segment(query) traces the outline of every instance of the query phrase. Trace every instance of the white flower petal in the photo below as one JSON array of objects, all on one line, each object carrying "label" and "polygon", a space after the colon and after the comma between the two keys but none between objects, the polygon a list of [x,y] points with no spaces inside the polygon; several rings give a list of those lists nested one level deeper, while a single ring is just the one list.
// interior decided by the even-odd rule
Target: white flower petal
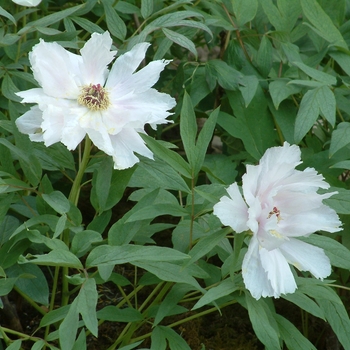
[{"label": "white flower petal", "polygon": [[[123,82],[123,88],[124,92],[134,91],[136,93],[141,93],[146,91],[149,89],[159,80],[160,74],[164,69],[164,67],[171,61],[161,60],[153,61],[143,68],[130,76],[127,81]],[[116,87],[122,87],[117,84]],[[106,85],[109,86],[109,84],[107,81]]]},{"label": "white flower petal", "polygon": [[248,217],[248,209],[246,204],[243,199],[236,182],[227,188],[227,191],[230,197],[224,196],[220,199],[220,202],[214,205],[213,210],[214,215],[216,215],[224,225],[232,227],[237,233],[243,232],[248,229],[247,223]]},{"label": "white flower petal", "polygon": [[282,234],[289,237],[306,236],[317,231],[337,232],[342,230],[341,226],[340,228],[341,223],[338,216],[334,210],[322,204],[319,208],[308,211],[302,212],[293,216],[287,217],[280,221],[280,230]]},{"label": "white flower petal", "polygon": [[242,267],[242,274],[245,286],[250,292],[254,298],[258,300],[262,297],[274,296],[274,291],[271,286],[269,282],[265,271],[262,266],[259,254],[259,246],[258,242],[255,237],[252,237],[249,244],[248,250],[244,257]]},{"label": "white flower petal", "polygon": [[[156,61],[134,74],[144,57],[147,49],[150,44],[146,43],[137,44],[128,52],[117,59],[108,78],[108,70],[107,66],[112,60],[116,52],[111,50],[112,40],[109,33],[100,34],[94,33],[91,38],[81,50],[81,56],[73,54],[63,48],[56,43],[47,43],[41,40],[33,49],[29,56],[35,78],[41,87],[16,93],[23,98],[23,102],[36,103],[42,112],[42,119],[41,123],[35,119],[35,127],[38,123],[42,130],[42,138],[47,146],[59,141],[66,145],[68,149],[73,149],[80,143],[87,133],[97,147],[113,157],[117,169],[129,168],[139,161],[134,152],[149,158],[153,157],[152,153],[145,145],[138,133],[143,131],[146,123],[155,128],[157,124],[167,123],[168,111],[175,106],[175,100],[166,94],[162,94],[151,88],[159,78],[160,73],[168,62],[164,61]],[[34,125],[24,125],[21,130],[33,136]],[[86,103],[93,98],[86,95],[92,93],[91,89],[96,91],[94,103]],[[28,121],[28,114],[22,121]],[[108,84],[104,84],[107,78]]]},{"label": "white flower petal", "polygon": [[81,64],[82,80],[83,85],[95,84],[99,83],[103,86],[108,75],[108,71],[107,66],[113,59],[117,51],[110,51],[112,44],[112,40],[109,33],[106,32],[102,34],[93,33],[90,40],[89,39],[81,50],[80,50],[83,60]]},{"label": "white flower petal", "polygon": [[74,99],[78,96],[80,91],[76,81],[80,74],[78,67],[79,62],[82,61],[80,56],[72,54],[56,43],[46,43],[41,39],[39,43],[33,47],[33,51],[28,55],[32,66],[34,77],[39,83],[47,95],[58,98],[69,98]]},{"label": "white flower petal", "polygon": [[317,278],[321,279],[325,278],[329,276],[331,272],[331,267],[329,258],[325,254],[323,249],[301,241],[297,239],[292,239],[280,247],[281,251],[289,263],[293,265],[301,271],[309,271]]},{"label": "white flower petal", "polygon": [[21,133],[28,134],[31,141],[40,142],[44,141],[41,126],[43,119],[42,112],[36,105],[27,112],[20,117],[15,121],[16,125]]},{"label": "white flower petal", "polygon": [[40,4],[42,0],[12,0],[15,4],[22,5],[20,6],[34,7]]},{"label": "white flower petal", "polygon": [[121,97],[114,95],[114,92],[111,93],[113,103],[119,110],[120,119],[124,119],[128,121],[125,125],[138,127],[142,127],[147,123],[151,124],[153,127],[158,124],[169,122],[166,118],[171,114],[168,111],[176,105],[176,101],[170,96],[168,94],[160,93],[154,89],[150,89],[140,94],[131,94]]},{"label": "white flower petal", "polygon": [[140,64],[144,58],[146,53],[147,49],[150,45],[149,43],[139,43],[133,47],[130,51],[118,57],[113,65],[106,83],[106,87],[109,88],[115,87],[118,83],[119,85],[124,84],[127,86],[128,81],[131,77],[131,76]]},{"label": "white flower petal", "polygon": [[[281,294],[293,293],[297,287],[295,280],[287,261],[279,249],[276,249],[269,251],[267,249],[261,248],[259,252],[261,263],[267,275],[269,281],[273,290],[273,296],[276,298],[280,297]],[[286,246],[289,243],[285,243]]]}]

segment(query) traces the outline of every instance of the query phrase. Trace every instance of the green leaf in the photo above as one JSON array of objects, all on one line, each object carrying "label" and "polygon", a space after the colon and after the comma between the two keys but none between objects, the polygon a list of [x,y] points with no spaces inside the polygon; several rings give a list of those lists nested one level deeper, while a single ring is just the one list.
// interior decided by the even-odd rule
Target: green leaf
[{"label": "green leaf", "polygon": [[268,349],[273,350],[280,350],[279,338],[278,331],[278,327],[276,321],[272,312],[269,308],[264,299],[257,300],[252,297],[249,292],[246,292],[245,295],[249,317],[256,335],[259,339]]},{"label": "green leaf", "polygon": [[79,259],[72,253],[66,250],[62,249],[55,249],[47,254],[39,255],[34,255],[28,254],[25,258],[21,259],[20,263],[27,263],[29,262],[38,265],[58,266],[62,266],[80,269],[83,267]]},{"label": "green leaf", "polygon": [[191,350],[190,348],[184,339],[172,329],[168,327],[162,326],[156,326],[152,332],[151,340],[152,340],[151,350],[160,350],[165,349],[163,345],[165,341],[161,341],[161,343],[159,343],[159,339],[156,340],[157,337],[161,337],[165,339],[169,342],[169,348],[172,350]]},{"label": "green leaf", "polygon": [[226,62],[219,60],[208,60],[205,66],[208,75],[210,75],[216,78],[220,86],[227,90],[237,90],[238,84],[241,80],[244,75],[226,63]]},{"label": "green leaf", "polygon": [[211,251],[215,246],[219,244],[226,235],[232,231],[231,228],[223,228],[225,229],[221,229],[216,232],[209,234],[205,237],[200,239],[190,251],[188,254],[189,254],[191,258],[186,264],[186,266],[188,266],[193,263],[197,261],[203,256]]},{"label": "green leaf", "polygon": [[324,87],[319,88],[317,94],[317,98],[319,107],[321,112],[328,122],[334,127],[336,120],[336,102],[334,94],[332,90],[327,86],[322,86]]},{"label": "green leaf", "polygon": [[41,18],[35,21],[29,22],[26,26],[19,30],[17,34],[20,35],[36,30],[37,27],[47,27],[71,15],[80,9],[84,7],[84,5],[77,5],[79,6],[74,6],[61,11],[57,11],[47,16]]},{"label": "green leaf", "polygon": [[159,159],[157,155],[154,160],[149,159],[145,158],[139,163],[135,170],[129,183],[130,187],[156,188],[160,188],[170,190],[183,191],[181,192],[189,193],[190,191],[189,187],[179,173],[175,170],[163,160]]},{"label": "green leaf", "polygon": [[54,191],[49,194],[42,194],[42,197],[45,201],[51,207],[57,212],[62,215],[69,212],[70,208],[70,204],[68,200],[63,194],[62,192],[58,191]]},{"label": "green leaf", "polygon": [[197,134],[197,122],[190,96],[189,96],[185,90],[181,112],[180,127],[180,133],[185,152],[191,167],[193,167],[194,160],[195,156],[195,142]]},{"label": "green leaf", "polygon": [[193,307],[192,310],[198,309],[199,308],[205,305],[207,305],[216,300],[220,298],[228,295],[235,291],[239,288],[232,280],[228,279],[227,279],[223,281],[218,285],[208,290],[199,300]]},{"label": "green leaf", "polygon": [[[16,146],[11,143],[5,138],[0,138],[0,143],[6,147],[18,157],[21,165],[21,168],[29,182],[35,187],[39,182],[41,177],[41,167],[39,162],[35,156],[31,152],[32,146],[27,136],[17,133],[15,134],[16,142]],[[25,142],[24,137],[27,137]]]},{"label": "green leaf", "polygon": [[153,11],[153,0],[141,0],[141,14],[144,19],[145,19],[152,15]]},{"label": "green leaf", "polygon": [[258,76],[252,75],[250,76],[243,76],[240,81],[239,89],[241,92],[245,103],[245,107],[248,107],[250,103],[254,97],[257,91],[259,85],[259,81],[257,77]]},{"label": "green leaf", "polygon": [[306,92],[302,99],[298,113],[296,119],[295,127],[295,131],[294,135],[296,144],[297,142],[298,144],[315,123],[319,115],[319,107],[317,95],[317,89],[313,89],[315,90],[310,90]]},{"label": "green leaf", "polygon": [[139,341],[135,343],[125,346],[124,346],[118,350],[131,350],[139,346],[143,341],[142,339],[141,341]]},{"label": "green leaf", "polygon": [[86,333],[84,329],[82,329],[78,337],[78,338],[74,344],[72,350],[79,350],[86,349]]},{"label": "green leaf", "polygon": [[104,264],[110,265],[115,264],[131,263],[135,261],[149,261],[153,262],[160,261],[180,261],[187,260],[189,257],[185,254],[170,248],[163,247],[141,246],[133,245],[111,246],[104,245],[96,247],[92,250],[86,260],[86,267],[96,266]]},{"label": "green leaf", "polygon": [[107,306],[97,312],[97,318],[103,320],[114,322],[123,322],[127,323],[132,322],[137,322],[142,320],[143,318],[142,314],[137,310],[129,307],[120,309],[115,306]]},{"label": "green leaf", "polygon": [[79,318],[78,303],[76,298],[71,305],[68,312],[66,316],[60,325],[58,330],[60,343],[60,350],[71,350],[74,344],[78,328]]},{"label": "green leaf", "polygon": [[6,17],[7,18],[16,26],[17,24],[15,18],[8,12],[0,6],[0,16]]},{"label": "green leaf", "polygon": [[92,334],[96,337],[98,336],[98,324],[97,320],[96,309],[98,297],[95,280],[93,278],[89,278],[82,285],[77,298],[77,308],[81,315],[86,327],[87,327]]},{"label": "green leaf", "polygon": [[45,326],[53,324],[60,321],[65,318],[66,314],[67,315],[70,308],[70,305],[67,305],[51,311],[50,311],[44,315],[40,322],[40,327],[45,327]]},{"label": "green leaf", "polygon": [[71,248],[72,253],[78,257],[83,256],[86,252],[90,250],[92,244],[98,242],[102,241],[103,239],[100,233],[92,230],[84,230],[86,231],[77,232],[74,236],[72,241]]},{"label": "green leaf", "polygon": [[181,46],[187,49],[188,50],[197,58],[197,51],[195,46],[193,42],[184,35],[174,31],[167,28],[162,28],[162,30],[165,35],[168,39]]},{"label": "green leaf", "polygon": [[337,129],[333,131],[331,138],[331,140],[329,152],[329,156],[332,157],[337,151],[346,146],[350,143],[350,123],[348,122],[342,122],[337,125]]},{"label": "green leaf", "polygon": [[287,98],[292,95],[297,94],[301,91],[302,88],[293,84],[287,84],[291,81],[288,79],[282,79],[284,78],[272,81],[269,85],[269,91],[274,105],[276,109],[278,109],[281,102],[285,100]]},{"label": "green leaf", "polygon": [[156,276],[160,279],[164,281],[168,281],[172,282],[183,283],[193,286],[197,289],[203,290],[202,289],[195,278],[193,278],[190,272],[187,268],[167,262],[163,262],[160,264],[155,261],[149,260],[151,261],[134,261],[133,264],[146,270],[150,272]]},{"label": "green leaf", "polygon": [[22,340],[19,339],[14,341],[7,347],[5,348],[8,350],[18,350],[20,349],[22,344]]},{"label": "green leaf", "polygon": [[111,157],[105,157],[99,164],[98,168],[94,172],[92,180],[91,203],[98,212],[101,213],[107,209],[106,205],[109,193],[111,187],[111,183],[113,168],[113,161]]},{"label": "green leaf", "polygon": [[266,35],[264,35],[262,39],[257,53],[256,62],[258,66],[259,70],[264,78],[267,78],[272,66],[273,59],[272,54],[273,56],[273,50],[272,45],[270,41]]},{"label": "green leaf", "polygon": [[14,285],[17,280],[17,278],[0,278],[0,296],[3,296],[9,294],[11,290],[12,290]]},{"label": "green leaf", "polygon": [[85,18],[74,16],[70,17],[72,20],[85,30],[90,33],[94,33],[94,32],[103,34],[104,30],[101,27]]},{"label": "green leaf", "polygon": [[188,178],[191,178],[191,173],[189,165],[179,154],[167,148],[160,143],[149,136],[142,133],[140,135],[144,140],[153,153],[163,160],[171,166],[182,175]]},{"label": "green leaf", "polygon": [[306,18],[311,22],[312,26],[311,28],[320,36],[327,41],[336,46],[339,46],[345,49],[348,49],[347,45],[338,29],[335,26],[330,18],[325,12],[316,0],[304,0],[300,2],[301,4],[302,10]]},{"label": "green leaf", "polygon": [[194,176],[197,176],[202,167],[207,151],[209,144],[212,139],[217,120],[219,112],[219,107],[211,113],[209,117],[204,124],[198,136],[195,148],[195,152],[192,166],[193,168]]},{"label": "green leaf", "polygon": [[124,40],[126,36],[127,30],[126,26],[124,22],[119,16],[116,11],[111,4],[111,2],[107,0],[102,0],[103,5],[108,29],[112,35],[116,36],[119,39],[123,41]]},{"label": "green leaf", "polygon": [[257,12],[258,6],[258,1],[256,0],[231,0],[234,13],[236,17],[238,24],[239,27],[241,27],[248,22],[254,19],[255,16]]},{"label": "green leaf", "polygon": [[35,342],[32,347],[31,350],[41,350],[46,344],[47,343],[43,340],[39,340]]},{"label": "green leaf", "polygon": [[5,75],[2,82],[1,89],[4,96],[8,99],[12,101],[18,102],[22,101],[22,98],[16,95],[15,93],[20,91],[19,90],[15,85],[12,80],[9,74],[5,74]]},{"label": "green leaf", "polygon": [[350,335],[349,331],[350,327],[350,322],[348,314],[342,302],[338,296],[334,291],[329,288],[329,289],[334,295],[337,300],[336,302],[322,298],[317,298],[316,300],[319,305],[324,312],[327,319],[333,330],[337,336],[340,342],[346,350],[350,349]]},{"label": "green leaf", "polygon": [[126,223],[134,221],[138,221],[148,219],[152,219],[158,216],[165,215],[171,215],[175,217],[184,217],[189,215],[188,211],[179,204],[167,203],[160,203],[158,204],[153,204],[152,206],[146,207],[140,209],[134,213],[125,221]]},{"label": "green leaf", "polygon": [[280,315],[276,315],[275,317],[278,325],[281,336],[285,343],[288,349],[294,349],[313,350],[317,350],[311,342],[301,334],[299,330],[289,321]]},{"label": "green leaf", "polygon": [[300,308],[311,314],[324,320],[325,320],[325,316],[324,313],[316,303],[316,302],[300,291],[296,290],[294,293],[286,294],[282,296],[284,300],[285,299],[296,305]]},{"label": "green leaf", "polygon": [[65,214],[63,214],[59,219],[57,222],[57,223],[53,236],[53,238],[56,238],[61,235],[66,226],[67,220],[67,215]]},{"label": "green leaf", "polygon": [[157,311],[157,313],[154,319],[153,326],[155,326],[159,324],[164,318],[171,315],[174,309],[178,303],[184,296],[187,293],[193,289],[194,288],[185,284],[175,284],[167,294],[160,305]]},{"label": "green leaf", "polygon": [[349,190],[342,188],[332,188],[332,190],[336,190],[338,193],[335,194],[330,198],[324,200],[324,203],[328,205],[335,210],[338,214],[342,214],[349,215],[350,213],[350,190]]},{"label": "green leaf", "polygon": [[291,62],[292,64],[297,66],[301,70],[312,78],[326,85],[335,85],[337,81],[335,76],[325,73],[321,71],[308,66],[301,62]]},{"label": "green leaf", "polygon": [[[7,269],[7,274],[9,277],[13,276],[18,278],[15,284],[18,289],[37,303],[48,306],[49,290],[48,284],[46,278],[41,269],[37,266],[32,264],[18,265],[17,264]],[[18,276],[24,275],[22,277],[18,277]],[[28,278],[29,275],[32,278]]]},{"label": "green leaf", "polygon": [[[256,159],[259,160],[266,150],[268,148],[274,146],[277,135],[274,130],[275,129],[272,117],[270,111],[268,111],[266,99],[259,85],[257,92],[252,101],[246,109],[240,93],[234,92],[227,92],[230,104],[235,111],[235,117],[231,116],[228,114],[220,112],[218,119],[218,124],[227,132],[234,137],[241,139],[243,141],[245,148],[250,155]],[[260,118],[256,118],[258,114]],[[264,133],[260,131],[264,129]]]}]

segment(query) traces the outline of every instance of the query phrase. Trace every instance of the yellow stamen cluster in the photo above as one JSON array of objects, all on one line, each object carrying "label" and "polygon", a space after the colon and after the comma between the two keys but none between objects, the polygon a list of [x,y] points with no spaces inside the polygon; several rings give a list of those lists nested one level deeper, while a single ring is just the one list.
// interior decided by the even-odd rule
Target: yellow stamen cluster
[{"label": "yellow stamen cluster", "polygon": [[105,88],[99,84],[95,85],[91,84],[82,88],[82,91],[78,98],[78,103],[87,107],[93,111],[105,110],[109,107],[110,103],[108,94]]}]

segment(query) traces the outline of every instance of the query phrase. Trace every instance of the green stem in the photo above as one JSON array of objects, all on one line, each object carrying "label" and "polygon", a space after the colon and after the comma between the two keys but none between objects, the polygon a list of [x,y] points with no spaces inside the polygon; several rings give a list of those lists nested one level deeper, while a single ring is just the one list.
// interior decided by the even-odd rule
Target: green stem
[{"label": "green stem", "polygon": [[[71,202],[75,205],[78,204],[81,185],[82,179],[84,174],[90,158],[91,141],[87,134],[85,137],[85,143],[83,152],[83,156],[79,165],[78,172],[74,180],[68,199]],[[67,276],[69,275],[69,268],[65,266],[62,269],[62,298],[61,305],[64,306],[68,304],[69,300],[69,288]],[[65,229],[62,235],[62,239],[68,248],[70,245],[69,229]]]}]

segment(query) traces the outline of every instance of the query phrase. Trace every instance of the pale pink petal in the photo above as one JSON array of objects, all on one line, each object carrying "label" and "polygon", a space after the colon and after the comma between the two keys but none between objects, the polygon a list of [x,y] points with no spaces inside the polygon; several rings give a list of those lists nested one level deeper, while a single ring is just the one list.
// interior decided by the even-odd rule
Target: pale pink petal
[{"label": "pale pink petal", "polygon": [[[150,45],[149,43],[141,43],[134,46],[131,50],[120,56],[116,60],[110,72],[108,79],[106,83],[106,87],[109,88],[115,87],[116,85],[127,84],[132,75],[141,63],[145,56],[147,49]],[[128,90],[127,93],[131,91]]]},{"label": "pale pink petal", "polygon": [[[281,294],[285,294],[292,293],[296,290],[297,286],[293,275],[286,259],[278,248],[270,251],[266,250],[268,249],[260,248],[259,253],[261,263],[265,271],[270,284],[273,290],[273,296],[276,298],[280,297]],[[285,243],[286,246],[289,243]]]},{"label": "pale pink petal", "polygon": [[243,199],[236,182],[227,188],[227,191],[230,197],[224,196],[220,200],[220,202],[214,205],[213,210],[214,215],[216,215],[224,225],[229,226],[238,233],[248,230],[247,222],[248,220],[248,209],[246,204]]},{"label": "pale pink petal", "polygon": [[244,257],[242,267],[242,276],[246,287],[250,292],[254,298],[258,300],[262,297],[274,296],[274,291],[271,286],[269,282],[265,271],[262,266],[259,254],[259,246],[258,242],[255,237],[252,237],[249,244],[248,250]]},{"label": "pale pink petal", "polygon": [[292,239],[280,247],[281,252],[288,261],[291,264],[301,271],[309,271],[317,278],[321,279],[325,278],[329,276],[331,272],[331,267],[329,258],[325,254],[323,249],[301,241],[296,239]]}]

